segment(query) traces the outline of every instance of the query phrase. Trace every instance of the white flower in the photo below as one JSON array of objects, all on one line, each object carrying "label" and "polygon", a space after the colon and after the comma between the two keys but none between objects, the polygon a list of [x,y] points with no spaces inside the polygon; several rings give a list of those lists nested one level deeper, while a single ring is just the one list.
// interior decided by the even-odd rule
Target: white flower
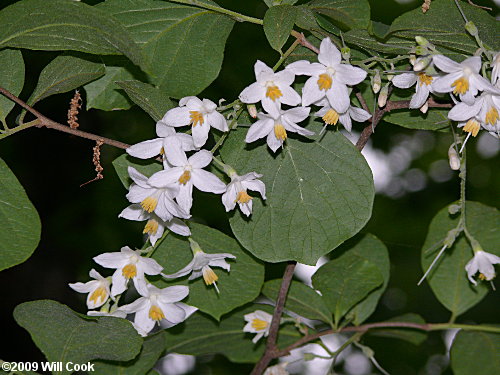
[{"label": "white flower", "polygon": [[452,92],[456,95],[458,94],[462,101],[470,105],[474,104],[474,98],[478,93],[478,91],[487,91],[494,92],[498,91],[488,81],[479,74],[481,67],[481,59],[478,55],[468,58],[462,62],[458,63],[442,55],[436,55],[432,57],[434,63],[441,71],[448,73],[440,77],[434,81],[433,86],[434,91],[443,93]]},{"label": "white flower", "polygon": [[420,108],[425,104],[428,98],[429,93],[433,93],[432,84],[434,77],[428,75],[423,72],[413,72],[409,73],[404,73],[396,76],[391,80],[395,87],[406,89],[416,84],[416,90],[415,94],[411,97],[409,108],[413,109]]},{"label": "white flower", "polygon": [[180,323],[186,319],[186,311],[177,303],[189,295],[189,287],[178,285],[160,289],[148,283],[147,288],[140,292],[141,297],[130,304],[121,306],[119,309],[127,313],[135,313],[134,322],[138,328],[145,332],[151,331],[155,324],[165,319],[173,325]]},{"label": "white flower", "polygon": [[149,178],[148,183],[158,188],[167,188],[174,185],[180,189],[176,198],[179,205],[184,211],[189,212],[192,205],[192,192],[193,186],[202,191],[220,194],[226,191],[226,186],[220,179],[210,172],[203,170],[203,168],[209,165],[212,160],[212,154],[206,150],[202,150],[187,158],[177,139],[168,139],[166,142],[168,149],[166,153],[167,162],[173,167],[170,169],[158,172],[153,175]]},{"label": "white flower", "polygon": [[175,129],[169,126],[162,120],[156,123],[156,133],[159,138],[145,141],[133,145],[126,149],[126,152],[130,155],[142,159],[146,159],[154,157],[160,154],[164,155],[164,140],[170,137],[176,137],[181,143],[184,151],[191,151],[196,149],[193,142],[193,139],[190,135],[182,133],[176,133]]},{"label": "white flower", "polygon": [[479,270],[479,279],[488,281],[492,280],[495,276],[495,272],[493,264],[497,264],[500,263],[500,257],[490,253],[480,250],[475,252],[474,257],[466,264],[465,269],[468,275],[469,280],[475,285],[477,284],[473,277]]},{"label": "white flower", "polygon": [[218,277],[210,266],[222,268],[229,272],[230,270],[230,265],[226,262],[225,258],[234,259],[237,257],[229,253],[222,253],[210,254],[203,252],[200,245],[190,238],[189,239],[191,248],[194,256],[189,264],[177,272],[169,275],[162,274],[163,277],[168,278],[176,278],[184,276],[190,273],[191,274],[188,280],[193,280],[201,276],[202,276],[206,285],[213,285],[218,293],[219,291],[216,284]]},{"label": "white flower", "polygon": [[264,373],[263,375],[289,375],[289,373],[286,369],[286,368],[288,364],[287,362],[283,362],[278,364],[267,368]]},{"label": "white flower", "polygon": [[241,211],[248,217],[252,211],[252,197],[247,193],[247,189],[254,191],[258,191],[261,195],[263,199],[266,199],[265,192],[265,186],[263,182],[259,180],[263,175],[252,172],[246,174],[242,176],[240,176],[233,170],[228,173],[231,181],[227,186],[227,190],[221,197],[227,213],[235,208],[236,203],[238,203]]},{"label": "white flower", "polygon": [[499,52],[494,56],[492,65],[493,67],[491,75],[491,82],[494,84],[498,83],[500,78],[500,52]]},{"label": "white flower", "polygon": [[179,107],[169,110],[161,120],[169,126],[176,127],[184,126],[192,124],[192,137],[194,142],[194,146],[198,148],[202,147],[207,142],[210,126],[224,132],[229,131],[226,119],[220,113],[216,111],[217,105],[213,102],[207,99],[201,100],[193,96],[183,97],[179,102]]},{"label": "white flower", "polygon": [[[154,213],[164,221],[170,221],[174,216],[186,219],[190,217],[189,211],[184,209],[174,202],[174,198],[178,193],[178,187],[172,184],[160,187],[154,187],[148,182],[148,178],[140,173],[134,167],[128,167],[128,172],[134,183],[130,185],[129,192],[126,196],[131,203],[139,203],[146,213]],[[180,142],[176,141],[179,146]]]},{"label": "white flower", "polygon": [[341,53],[330,40],[329,38],[325,38],[321,43],[318,58],[319,63],[311,63],[305,60],[295,62],[287,66],[286,69],[291,71],[298,75],[307,75],[312,77],[306,81],[302,91],[302,105],[306,106],[319,100],[326,96],[329,101],[331,106],[339,113],[347,112],[350,101],[347,85],[356,85],[365,79],[367,73],[360,68],[345,64],[341,64]]},{"label": "white flower", "polygon": [[309,116],[310,107],[297,107],[284,111],[277,107],[271,106],[265,110],[267,110],[269,114],[259,113],[258,116],[259,120],[253,124],[248,131],[245,141],[250,143],[267,136],[267,143],[270,149],[274,152],[280,147],[282,147],[287,137],[287,131],[294,132],[303,135],[312,135],[315,133],[297,125],[297,123],[302,121]]},{"label": "white flower", "polygon": [[301,100],[300,95],[291,87],[296,75],[289,70],[284,70],[280,72],[276,73],[263,62],[257,60],[254,67],[256,82],[245,88],[238,97],[244,103],[256,103],[261,101],[264,106],[268,107],[271,105],[279,105],[278,102],[292,106],[298,105]]},{"label": "white flower", "polygon": [[146,282],[144,274],[153,275],[159,275],[164,268],[153,259],[142,257],[139,250],[132,250],[127,246],[121,248],[121,252],[103,253],[93,258],[94,261],[103,267],[116,269],[112,277],[112,282],[111,295],[115,296],[122,293],[126,290],[128,280],[132,278],[136,290],[140,293],[145,293],[146,286]]},{"label": "white flower", "polygon": [[95,269],[91,269],[89,273],[90,277],[94,279],[85,283],[81,283],[81,282],[69,284],[70,287],[74,290],[81,293],[88,293],[87,302],[86,302],[89,309],[93,309],[97,308],[101,306],[107,301],[110,296],[110,286],[111,282],[109,278],[105,278],[100,275]]},{"label": "white flower", "polygon": [[336,125],[340,121],[344,126],[346,130],[350,132],[352,128],[352,120],[359,122],[363,122],[367,120],[372,117],[368,112],[361,108],[358,108],[353,106],[349,106],[347,111],[343,113],[337,113],[330,105],[329,101],[327,99],[323,99],[315,104],[322,107],[315,115],[322,118],[326,125]]},{"label": "white flower", "polygon": [[243,328],[243,332],[257,333],[257,335],[253,338],[252,342],[255,343],[262,337],[266,337],[268,336],[271,323],[272,319],[272,315],[266,312],[259,310],[257,310],[251,313],[244,315],[244,318],[247,323]]},{"label": "white flower", "polygon": [[181,220],[175,217],[168,221],[164,221],[153,212],[149,213],[143,210],[140,204],[132,204],[123,210],[119,215],[119,217],[135,221],[147,221],[142,234],[147,234],[152,245],[154,246],[157,240],[161,238],[166,228],[175,233],[184,236],[189,236],[191,233],[188,226]]}]

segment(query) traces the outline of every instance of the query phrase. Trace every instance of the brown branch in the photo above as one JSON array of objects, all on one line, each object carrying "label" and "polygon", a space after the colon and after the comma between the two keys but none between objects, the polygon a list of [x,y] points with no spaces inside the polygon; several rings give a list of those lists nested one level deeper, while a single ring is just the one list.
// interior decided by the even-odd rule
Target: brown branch
[{"label": "brown branch", "polygon": [[[129,145],[122,142],[107,138],[83,131],[77,129],[73,129],[66,125],[58,123],[46,117],[4,88],[0,87],[0,93],[7,97],[37,117],[38,121],[33,123],[30,127],[33,126],[40,127],[44,126],[48,128],[54,129],[80,137],[98,142],[101,141],[105,144],[124,149],[128,149]],[[16,128],[11,129],[15,130]]]},{"label": "brown branch", "polygon": [[319,54],[319,49],[309,42],[302,32],[300,33],[296,31],[292,30],[291,35],[295,37],[299,42],[301,45],[309,49],[317,54]]}]

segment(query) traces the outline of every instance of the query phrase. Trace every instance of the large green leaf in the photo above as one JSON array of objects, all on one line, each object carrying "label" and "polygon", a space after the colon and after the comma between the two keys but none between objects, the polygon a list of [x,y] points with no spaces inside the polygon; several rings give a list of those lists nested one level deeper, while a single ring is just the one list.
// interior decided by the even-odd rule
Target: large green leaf
[{"label": "large green leaf", "polygon": [[[489,283],[479,281],[477,287],[470,283],[464,268],[466,264],[473,256],[473,252],[469,243],[462,234],[455,242],[452,248],[446,250],[427,277],[429,283],[433,292],[441,303],[456,316],[463,313],[481,301],[489,289]],[[500,256],[500,214],[497,209],[489,207],[477,202],[466,202],[466,221],[468,230],[486,251]],[[421,260],[423,270],[427,270],[441,247],[448,231],[456,227],[459,220],[458,215],[451,216],[448,212],[448,208],[444,207],[432,220],[426,240],[422,249]]]},{"label": "large green leaf", "polygon": [[492,333],[468,331],[460,331],[455,337],[450,353],[451,359],[451,366],[455,375],[468,375],[472,374],[491,375],[496,375],[500,374],[500,334],[496,333]]},{"label": "large green leaf", "polygon": [[272,48],[278,51],[282,51],[280,50],[287,40],[294,25],[297,14],[296,8],[290,5],[280,5],[269,8],[264,17],[263,24],[265,34]]},{"label": "large green leaf", "polygon": [[[0,86],[9,91],[16,96],[20,94],[24,84],[25,69],[23,57],[21,52],[17,50],[3,49],[5,50],[0,51]],[[15,104],[13,101],[2,95],[0,95],[0,121],[5,124],[5,120],[10,111],[12,110]]]},{"label": "large green leaf", "polygon": [[[259,310],[272,314],[272,306],[253,304],[234,311],[219,322],[215,321],[204,314],[198,312],[189,318],[186,322],[165,331],[166,335],[166,349],[171,352],[183,354],[202,355],[219,353],[223,354],[233,362],[244,363],[256,363],[264,352],[265,344],[265,338],[261,338],[255,345],[252,341],[254,334],[242,332],[245,325],[244,315]],[[289,325],[280,327],[278,345],[282,348],[292,343],[301,337],[298,331]]]},{"label": "large green leaf", "polygon": [[351,45],[369,51],[381,52],[391,54],[406,54],[414,44],[414,42],[394,37],[387,40],[377,38],[369,33],[368,30],[362,29],[353,29],[343,34],[344,40]]},{"label": "large green leaf", "polygon": [[12,47],[51,51],[64,50],[71,50],[95,54],[123,54],[138,66],[143,66],[143,59],[140,50],[124,27],[99,10],[84,3],[70,0],[23,0],[0,10],[0,47]]},{"label": "large green leaf", "polygon": [[[185,302],[190,305],[194,306],[218,319],[223,315],[244,304],[255,299],[259,294],[264,280],[264,265],[243,250],[236,240],[216,230],[200,224],[190,223],[191,236],[201,247],[207,253],[230,253],[237,257],[233,260],[227,259],[231,267],[230,272],[214,267],[213,269],[219,278],[217,282],[220,293],[218,294],[213,286],[206,286],[202,277],[191,281],[187,281],[187,276],[182,278],[182,283],[190,286],[190,293]],[[168,274],[175,273],[189,263],[193,257],[189,243],[185,238],[171,234],[165,239],[155,251],[153,256],[164,268],[163,273]],[[161,280],[156,283],[161,287],[169,285],[173,282],[179,284],[179,279],[168,282]]]},{"label": "large green leaf", "polygon": [[307,4],[313,10],[323,15],[330,17],[335,23],[337,25],[345,29],[361,28],[364,29],[368,27],[370,20],[370,5],[368,0],[314,0]]},{"label": "large green leaf", "polygon": [[2,255],[0,259],[0,270],[8,268],[21,263],[29,258],[37,246],[40,239],[41,225],[37,211],[28,198],[25,191],[15,176],[2,159],[0,159],[0,252]]},{"label": "large green leaf", "polygon": [[[97,320],[82,317],[66,306],[54,301],[46,300],[21,303],[14,309],[14,317],[17,323],[27,330],[35,343],[41,350],[49,362],[55,362],[84,364],[91,360],[100,359],[119,361],[127,361],[135,358],[141,349],[142,340],[133,327],[131,323],[124,319],[111,317],[101,317]],[[71,373],[63,367],[63,371],[54,371],[55,375]]]},{"label": "large green leaf", "polygon": [[[408,328],[381,328],[383,329],[370,330],[370,335],[390,338],[393,339],[395,338],[409,342],[415,345],[419,345],[427,338],[427,333],[424,331]],[[424,325],[426,322],[420,315],[412,313],[408,313],[403,315],[392,318],[385,322],[393,322],[414,323]]]},{"label": "large green leaf", "polygon": [[61,55],[52,60],[42,71],[35,89],[27,102],[32,105],[49,96],[70,91],[98,78],[104,74],[104,64],[89,60],[85,56],[67,55]]},{"label": "large green leaf", "polygon": [[367,296],[369,292],[380,286],[385,281],[377,265],[364,257],[358,255],[353,252],[348,251],[339,257],[328,262],[318,269],[312,278],[313,286],[320,291],[327,306],[333,314],[335,319],[335,325],[337,326],[343,316],[357,303]]},{"label": "large green leaf", "polygon": [[147,0],[109,0],[98,5],[99,9],[111,15],[127,28],[144,53],[152,76],[152,83],[160,87],[167,95],[177,98],[189,95],[196,95],[209,85],[218,75],[221,67],[226,40],[232,28],[234,21],[227,17],[204,9],[161,1]]},{"label": "large green leaf", "polygon": [[297,139],[289,138],[285,147],[275,155],[270,154],[265,144],[245,146],[245,130],[237,129],[226,141],[220,152],[225,162],[238,167],[241,174],[253,171],[263,174],[262,180],[266,186],[267,199],[265,203],[259,198],[253,199],[253,214],[249,219],[237,212],[232,213],[230,223],[234,233],[242,245],[260,259],[270,262],[293,260],[308,264],[315,264],[318,259],[358,232],[370,218],[374,194],[372,174],[364,158],[342,134],[337,132],[327,132],[317,143],[303,138]]},{"label": "large green leaf", "polygon": [[131,360],[126,362],[96,361],[92,374],[97,375],[141,375],[145,374],[155,365],[165,348],[165,342],[164,331],[159,332],[144,339],[142,348],[138,356]]},{"label": "large green leaf", "polygon": [[150,159],[146,160],[137,159],[131,156],[125,153],[115,159],[112,163],[115,170],[118,176],[124,187],[128,189],[132,182],[133,182],[128,173],[128,167],[134,167],[138,171],[144,175],[148,177],[152,176],[156,172],[163,170],[163,167],[161,163],[155,160]]},{"label": "large green leaf", "polygon": [[124,90],[131,100],[145,111],[156,121],[161,120],[167,111],[173,107],[173,103],[171,102],[170,98],[157,88],[149,84],[134,80],[129,80],[127,81],[121,81],[115,82],[120,88]]},{"label": "large green leaf", "polygon": [[[332,315],[326,306],[321,296],[313,289],[298,281],[292,281],[286,300],[285,309],[293,312],[308,319],[319,320],[333,325],[332,319]],[[267,281],[264,285],[262,292],[264,295],[273,300],[276,300],[281,286],[281,279]]]}]

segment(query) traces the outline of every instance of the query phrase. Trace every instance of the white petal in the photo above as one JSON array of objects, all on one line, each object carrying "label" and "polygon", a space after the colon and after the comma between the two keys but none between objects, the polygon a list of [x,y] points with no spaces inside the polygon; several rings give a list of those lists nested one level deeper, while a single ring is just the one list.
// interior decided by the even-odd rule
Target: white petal
[{"label": "white petal", "polygon": [[174,136],[177,140],[179,140],[180,141],[182,150],[185,151],[191,151],[196,149],[192,136],[188,134],[183,133],[179,133]]},{"label": "white petal", "polygon": [[441,70],[448,73],[460,71],[462,71],[462,66],[458,63],[442,55],[434,55],[433,58],[433,63]]},{"label": "white petal", "polygon": [[183,151],[181,142],[175,137],[167,137],[164,142],[165,146],[165,155],[171,165],[175,166],[185,166],[187,163],[187,158],[184,151]]},{"label": "white petal", "polygon": [[148,308],[149,302],[147,298],[143,297],[140,297],[133,302],[129,304],[124,305],[119,308],[122,311],[128,314],[134,313],[140,310],[143,310]]},{"label": "white petal", "polygon": [[201,112],[203,108],[203,101],[198,98],[194,96],[190,96],[192,97],[186,97],[185,103],[186,108],[190,111],[196,111]]},{"label": "white petal", "polygon": [[188,163],[194,168],[198,169],[199,168],[203,168],[209,165],[212,161],[213,157],[211,152],[206,150],[201,150],[194,154],[188,159]]},{"label": "white petal", "polygon": [[96,263],[106,268],[121,268],[128,264],[129,257],[120,252],[114,252],[110,253],[104,253],[97,256],[93,258]]},{"label": "white petal", "polygon": [[332,87],[326,94],[331,106],[335,111],[339,113],[343,113],[347,111],[350,103],[348,90],[346,85],[336,82],[336,80],[333,80]]},{"label": "white petal", "polygon": [[283,96],[279,98],[280,102],[292,106],[298,105],[301,101],[301,97],[300,96],[292,87],[288,86],[285,86],[281,88],[283,95]]},{"label": "white petal", "polygon": [[133,283],[137,292],[142,296],[147,297],[149,294],[147,289],[147,285],[148,285],[144,277],[144,276],[143,272],[141,276],[137,275],[137,276],[133,278]]},{"label": "white petal", "polygon": [[123,276],[122,269],[117,269],[114,273],[112,277],[112,281],[111,294],[113,297],[117,295],[121,294],[127,289],[127,285],[128,279]]},{"label": "white petal", "polygon": [[208,121],[210,125],[211,126],[218,130],[225,132],[229,130],[226,119],[223,115],[216,111],[213,112],[209,114],[208,115]]},{"label": "white petal", "polygon": [[148,178],[139,172],[134,168],[129,166],[127,169],[129,175],[132,180],[139,186],[146,188],[148,188],[147,180]]},{"label": "white petal", "polygon": [[255,82],[247,87],[240,93],[239,98],[243,103],[256,103],[265,97],[266,92],[266,88],[261,84],[257,82]]},{"label": "white petal", "polygon": [[273,131],[269,133],[266,140],[269,147],[273,152],[275,152],[283,145],[282,141],[277,139]]},{"label": "white petal", "polygon": [[183,299],[188,296],[189,292],[189,288],[187,286],[179,285],[174,285],[176,286],[169,287],[162,289],[161,288],[159,299],[160,299],[162,303],[169,303],[181,301]]},{"label": "white petal", "polygon": [[169,126],[164,122],[161,120],[156,123],[156,133],[158,137],[164,138],[170,136],[175,135],[176,133],[174,128]]},{"label": "white petal", "polygon": [[453,91],[453,87],[451,86],[455,81],[461,77],[462,77],[462,73],[461,71],[459,72],[451,73],[440,77],[434,80],[433,79],[432,87],[435,92],[441,93],[445,93]]},{"label": "white petal", "polygon": [[465,66],[470,68],[474,73],[479,73],[479,72],[481,68],[481,60],[480,56],[473,56],[471,57],[470,57],[461,62],[460,64],[463,68]]},{"label": "white petal", "polygon": [[163,138],[156,138],[158,139],[149,140],[135,144],[126,149],[126,152],[130,155],[142,159],[146,159],[154,157],[160,154],[161,149],[163,146]]},{"label": "white petal", "polygon": [[173,184],[177,183],[184,170],[182,167],[175,167],[170,169],[157,172],[150,177],[148,181],[151,185],[160,188],[164,188]]},{"label": "white petal", "polygon": [[181,220],[176,218],[173,218],[173,219],[165,223],[167,228],[171,231],[177,234],[184,236],[190,236],[191,234],[189,227]]},{"label": "white petal", "polygon": [[318,61],[326,66],[334,66],[341,63],[341,53],[328,37],[322,40],[320,47],[320,51],[318,55]]},{"label": "white petal", "polygon": [[177,324],[183,322],[186,318],[186,312],[182,308],[177,306],[177,304],[167,303],[169,304],[164,304],[160,302],[159,303],[159,304],[163,311],[165,315],[165,319],[174,324]]},{"label": "white petal", "polygon": [[237,193],[235,185],[230,183],[227,187],[227,191],[222,195],[222,201],[224,206],[226,210],[226,212],[228,212],[234,209],[236,204]]},{"label": "white petal", "polygon": [[218,177],[211,173],[202,169],[196,169],[192,171],[191,178],[194,186],[199,190],[206,192],[210,192],[218,194],[222,194],[226,190],[226,186]]},{"label": "white petal", "polygon": [[339,115],[339,120],[340,122],[348,132],[351,132],[352,127],[352,123],[350,115],[349,117],[349,112],[344,113]]},{"label": "white petal", "polygon": [[423,106],[427,100],[429,95],[429,86],[424,84],[423,85],[417,84],[416,89],[416,93],[412,96],[409,107],[411,109],[415,109],[419,108]]},{"label": "white petal", "polygon": [[179,106],[186,106],[186,105],[190,100],[194,99],[198,99],[198,100],[201,106],[201,101],[199,101],[199,99],[194,96],[188,96],[186,97],[181,98],[179,102]]},{"label": "white petal", "polygon": [[176,200],[179,205],[184,211],[189,212],[192,206],[192,189],[193,185],[190,181],[185,185],[180,187],[178,197],[177,195]]},{"label": "white petal", "polygon": [[203,107],[204,107],[208,114],[214,112],[217,107],[217,105],[212,101],[208,99],[203,99],[202,102]]},{"label": "white petal", "polygon": [[459,103],[452,108],[448,113],[448,118],[455,121],[467,121],[471,118],[477,115],[481,111],[482,100],[478,100],[471,106],[464,103]]},{"label": "white petal", "polygon": [[163,267],[155,260],[151,258],[141,257],[139,262],[138,265],[146,275],[156,275],[160,274],[163,269]]},{"label": "white petal", "polygon": [[98,287],[99,282],[95,280],[91,280],[91,281],[84,283],[80,282],[76,283],[72,283],[68,284],[72,289],[80,293],[88,293],[94,290]]},{"label": "white petal", "polygon": [[207,141],[210,128],[209,124],[205,121],[204,123],[200,125],[200,124],[197,125],[192,127],[192,135],[194,146],[198,148],[201,148],[206,142]]},{"label": "white petal", "polygon": [[139,328],[138,332],[143,331],[143,333],[147,333],[151,331],[155,325],[155,321],[150,318],[149,315],[149,311],[151,306],[150,303],[148,307],[137,311],[135,315],[134,320],[135,325]]},{"label": "white petal", "polygon": [[295,76],[295,75],[292,70],[288,69],[286,69],[279,72],[275,73],[274,78],[274,82],[281,88],[279,89],[283,89],[283,86],[289,86],[294,82]]},{"label": "white petal", "polygon": [[305,84],[302,89],[302,105],[307,106],[318,101],[324,97],[326,92],[324,90],[320,90],[317,83],[318,78],[314,76],[307,80]]},{"label": "white petal", "polygon": [[259,77],[264,74],[266,74],[270,75],[274,74],[273,70],[260,60],[257,60],[255,64],[254,65],[254,71],[256,79],[259,80]]},{"label": "white petal", "polygon": [[308,107],[297,107],[288,110],[284,112],[283,117],[285,117],[292,122],[297,123],[298,123],[304,120],[308,117],[310,112],[310,108]]},{"label": "white petal", "polygon": [[401,88],[408,88],[412,86],[417,82],[418,76],[414,73],[403,73],[396,76],[392,79],[392,82],[396,87]]},{"label": "white petal", "polygon": [[170,110],[166,113],[162,120],[166,125],[176,127],[181,126],[185,126],[191,123],[191,119],[188,107],[178,107]]},{"label": "white petal", "polygon": [[246,188],[250,190],[259,192],[264,200],[265,198],[266,200],[265,189],[265,185],[262,181],[258,180],[254,180],[250,181],[246,181],[242,182],[242,185]]},{"label": "white petal", "polygon": [[336,67],[336,73],[335,78],[341,83],[349,85],[355,85],[361,82],[366,78],[367,74],[363,69],[349,65],[345,64],[341,64]]},{"label": "white petal", "polygon": [[260,120],[254,123],[249,129],[246,136],[245,141],[247,143],[251,143],[255,141],[268,135],[272,131],[274,124],[274,120],[270,119]]},{"label": "white petal", "polygon": [[353,120],[358,122],[362,122],[366,121],[372,117],[370,113],[361,108],[354,107],[350,107],[349,110],[349,114]]}]

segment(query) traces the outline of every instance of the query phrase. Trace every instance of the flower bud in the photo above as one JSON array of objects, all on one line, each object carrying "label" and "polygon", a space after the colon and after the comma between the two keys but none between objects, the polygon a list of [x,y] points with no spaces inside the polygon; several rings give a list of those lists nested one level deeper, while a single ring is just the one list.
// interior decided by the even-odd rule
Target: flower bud
[{"label": "flower bud", "polygon": [[386,104],[388,96],[388,85],[387,85],[382,88],[378,97],[378,106],[380,107],[384,107]]},{"label": "flower bud", "polygon": [[460,212],[461,210],[461,206],[457,204],[453,204],[449,206],[448,209],[449,214],[454,215]]},{"label": "flower bud", "polygon": [[427,113],[429,105],[428,101],[427,101],[420,107],[420,111],[424,114]]},{"label": "flower bud", "polygon": [[411,54],[409,57],[409,61],[412,66],[414,66],[417,61],[416,55],[415,54]]},{"label": "flower bud", "polygon": [[465,28],[469,33],[470,34],[475,37],[478,35],[478,30],[474,23],[472,21],[468,21],[465,25]]},{"label": "flower bud", "polygon": [[420,36],[416,36],[415,39],[418,45],[424,47],[428,47],[430,45],[429,41],[425,38]]},{"label": "flower bud", "polygon": [[418,58],[413,68],[414,70],[418,72],[424,70],[430,64],[431,60],[432,59],[428,56],[426,57]]},{"label": "flower bud", "polygon": [[429,53],[429,51],[427,47],[419,46],[418,45],[415,49],[415,53],[418,55],[428,55]]},{"label": "flower bud", "polygon": [[380,91],[381,87],[381,79],[379,70],[376,70],[376,72],[375,76],[372,77],[372,89],[374,93],[375,94],[376,94]]},{"label": "flower bud", "polygon": [[343,58],[345,60],[349,60],[351,54],[350,53],[350,48],[348,47],[345,47],[341,48],[342,59]]},{"label": "flower bud", "polygon": [[454,145],[452,145],[449,149],[448,151],[449,163],[451,169],[454,170],[459,170],[460,168],[460,159]]},{"label": "flower bud", "polygon": [[247,109],[251,117],[255,119],[257,116],[257,110],[255,105],[253,104],[249,104],[248,106],[247,104]]}]

